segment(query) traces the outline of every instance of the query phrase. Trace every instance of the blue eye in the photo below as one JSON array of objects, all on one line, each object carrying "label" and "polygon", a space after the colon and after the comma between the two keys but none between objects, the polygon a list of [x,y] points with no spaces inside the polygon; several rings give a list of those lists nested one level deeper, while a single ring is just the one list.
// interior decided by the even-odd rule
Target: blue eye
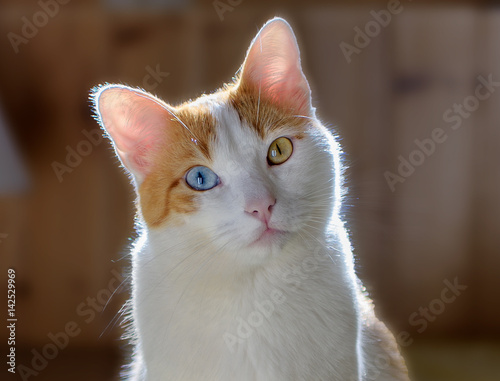
[{"label": "blue eye", "polygon": [[203,166],[197,166],[190,169],[186,174],[185,179],[188,185],[195,190],[199,191],[203,191],[211,189],[220,183],[218,176],[211,170],[207,167]]}]

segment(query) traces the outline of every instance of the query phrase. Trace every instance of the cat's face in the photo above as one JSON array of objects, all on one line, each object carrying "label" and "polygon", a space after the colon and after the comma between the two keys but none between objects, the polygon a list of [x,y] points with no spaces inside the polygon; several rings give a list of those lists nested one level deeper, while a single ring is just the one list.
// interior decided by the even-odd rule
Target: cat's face
[{"label": "cat's face", "polygon": [[[261,136],[241,115],[231,102],[214,103],[210,98],[197,102],[206,104],[213,122],[213,132],[206,143],[207,155],[199,153],[195,161],[179,163],[178,177],[172,181],[178,192],[179,202],[184,203],[185,211],[179,213],[169,221],[174,224],[185,225],[194,235],[215,243],[215,247],[223,247],[233,250],[248,249],[255,252],[268,253],[290,239],[291,235],[303,235],[305,239],[312,230],[324,225],[327,213],[331,210],[332,180],[332,163],[327,142],[318,126],[309,120],[292,115],[286,115],[278,110],[266,110],[273,129],[266,129]],[[156,180],[140,188],[141,197],[153,187],[157,187],[160,183]],[[198,150],[198,140],[187,137],[193,150]],[[170,185],[164,184],[158,194],[165,195]],[[149,205],[157,210],[158,199]]]},{"label": "cat's face", "polygon": [[122,86],[112,85],[99,89],[95,96],[99,119],[111,137],[122,163],[133,175],[137,186],[141,214],[149,229],[158,233],[174,231],[217,249],[253,255],[257,258],[264,258],[293,238],[305,238],[324,226],[332,210],[334,181],[334,171],[330,137],[315,118],[310,102],[309,88],[300,68],[297,45],[288,24],[279,18],[264,25],[249,50],[238,81],[215,93],[177,107],[171,107],[149,94]]}]

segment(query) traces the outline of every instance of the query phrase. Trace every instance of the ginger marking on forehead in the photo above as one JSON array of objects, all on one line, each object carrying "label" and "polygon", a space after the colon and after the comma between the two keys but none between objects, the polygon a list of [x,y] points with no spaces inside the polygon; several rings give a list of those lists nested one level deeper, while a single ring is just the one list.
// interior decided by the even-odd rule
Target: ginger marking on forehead
[{"label": "ginger marking on forehead", "polygon": [[293,109],[285,106],[276,104],[269,100],[262,97],[259,90],[253,86],[243,85],[241,84],[230,90],[229,102],[237,112],[241,121],[243,121],[256,132],[259,137],[263,139],[270,133],[282,128],[286,130],[290,135],[298,135],[302,136],[308,122],[307,118],[302,118],[294,113]]}]

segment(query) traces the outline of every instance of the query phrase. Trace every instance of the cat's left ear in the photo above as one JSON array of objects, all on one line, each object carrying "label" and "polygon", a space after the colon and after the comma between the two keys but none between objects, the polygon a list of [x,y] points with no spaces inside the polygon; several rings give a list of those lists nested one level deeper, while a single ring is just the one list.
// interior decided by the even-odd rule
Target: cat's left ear
[{"label": "cat's left ear", "polygon": [[153,169],[158,152],[168,139],[168,132],[172,117],[172,112],[165,103],[152,95],[141,90],[119,85],[107,85],[97,89],[91,96],[94,102],[96,117],[111,139],[116,152],[123,165],[133,176],[138,186]]},{"label": "cat's left ear", "polygon": [[266,23],[259,32],[252,42],[241,70],[239,86],[249,87],[258,90],[261,96],[274,103],[282,106],[291,108],[293,112],[299,115],[310,115],[312,112],[310,87],[302,71],[298,45],[294,34],[289,24],[283,18],[274,18]]}]

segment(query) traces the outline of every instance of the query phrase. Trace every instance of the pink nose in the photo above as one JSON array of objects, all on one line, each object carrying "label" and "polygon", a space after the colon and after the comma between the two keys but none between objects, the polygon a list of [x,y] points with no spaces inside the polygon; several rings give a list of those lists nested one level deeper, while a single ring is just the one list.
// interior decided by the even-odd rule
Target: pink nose
[{"label": "pink nose", "polygon": [[247,201],[245,208],[245,212],[257,218],[263,222],[267,224],[271,217],[272,210],[277,200],[269,194],[259,198],[254,198]]}]

